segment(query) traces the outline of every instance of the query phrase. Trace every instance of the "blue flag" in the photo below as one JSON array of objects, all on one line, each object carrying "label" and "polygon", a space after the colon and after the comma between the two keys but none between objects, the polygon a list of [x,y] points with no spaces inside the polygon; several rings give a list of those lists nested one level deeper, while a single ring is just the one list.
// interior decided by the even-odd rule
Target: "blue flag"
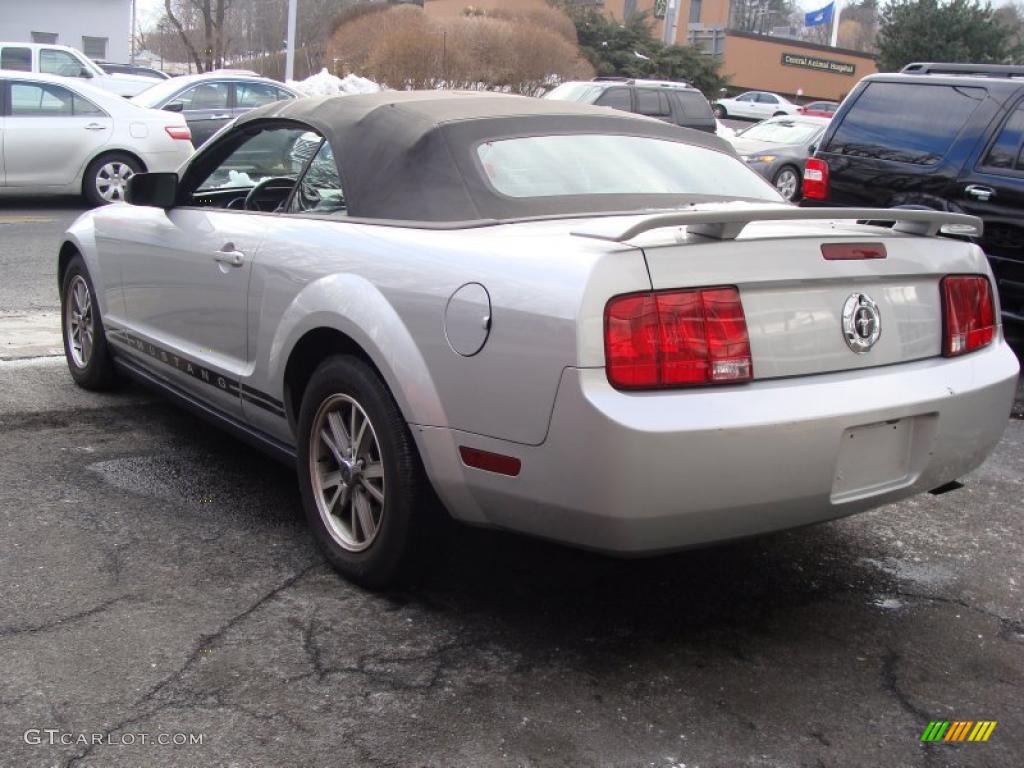
[{"label": "blue flag", "polygon": [[809,12],[805,14],[805,26],[810,27],[828,24],[832,23],[834,8],[834,2],[833,2],[820,9],[815,11]]}]

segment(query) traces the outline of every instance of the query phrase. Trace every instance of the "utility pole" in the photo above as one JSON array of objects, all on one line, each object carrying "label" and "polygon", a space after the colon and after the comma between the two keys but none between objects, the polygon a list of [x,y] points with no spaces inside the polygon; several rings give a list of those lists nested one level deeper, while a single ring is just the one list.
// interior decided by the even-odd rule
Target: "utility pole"
[{"label": "utility pole", "polygon": [[670,46],[675,44],[676,33],[678,20],[679,0],[667,0],[666,5],[665,16],[663,20],[663,40],[664,44]]},{"label": "utility pole", "polygon": [[131,5],[131,22],[130,45],[130,63],[134,65],[136,54],[136,0],[132,0]]},{"label": "utility pole", "polygon": [[294,80],[294,67],[295,47],[297,8],[297,4],[298,0],[289,0],[286,51],[286,64],[285,81]]}]

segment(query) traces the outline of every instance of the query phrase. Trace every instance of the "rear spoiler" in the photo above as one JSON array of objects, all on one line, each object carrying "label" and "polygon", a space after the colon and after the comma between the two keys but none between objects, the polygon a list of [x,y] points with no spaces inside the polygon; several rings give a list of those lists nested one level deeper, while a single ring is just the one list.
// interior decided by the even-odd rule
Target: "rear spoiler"
[{"label": "rear spoiler", "polygon": [[688,233],[720,240],[734,240],[748,223],[759,221],[852,220],[862,223],[878,224],[892,222],[894,231],[929,237],[937,236],[944,227],[950,235],[981,237],[983,230],[982,220],[976,216],[920,209],[757,207],[756,207],[729,207],[721,209],[652,213],[627,226],[620,219],[593,222],[571,233],[576,236],[593,238],[622,243],[650,230],[668,227],[686,227]]}]

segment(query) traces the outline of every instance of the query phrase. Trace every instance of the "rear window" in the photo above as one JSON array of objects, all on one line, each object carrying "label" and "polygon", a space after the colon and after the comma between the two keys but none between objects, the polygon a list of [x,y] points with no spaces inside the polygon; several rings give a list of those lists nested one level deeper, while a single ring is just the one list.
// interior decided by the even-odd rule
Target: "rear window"
[{"label": "rear window", "polygon": [[798,120],[784,119],[772,119],[757,124],[736,134],[745,139],[752,139],[779,144],[799,144],[811,141],[822,129],[822,125]]},{"label": "rear window", "polygon": [[873,82],[868,85],[849,110],[828,143],[825,151],[846,155],[933,166],[939,163],[987,93],[985,88],[939,85]]},{"label": "rear window", "polygon": [[32,64],[31,49],[27,48],[11,47],[4,47],[0,53],[0,69],[31,72],[32,70]]},{"label": "rear window", "polygon": [[726,199],[747,198],[776,202],[781,201],[774,188],[735,157],[703,147],[654,138],[617,135],[579,134],[514,138],[482,143],[477,149],[478,157],[490,182],[499,193],[516,198],[580,195],[636,194],[674,194],[721,197]]}]

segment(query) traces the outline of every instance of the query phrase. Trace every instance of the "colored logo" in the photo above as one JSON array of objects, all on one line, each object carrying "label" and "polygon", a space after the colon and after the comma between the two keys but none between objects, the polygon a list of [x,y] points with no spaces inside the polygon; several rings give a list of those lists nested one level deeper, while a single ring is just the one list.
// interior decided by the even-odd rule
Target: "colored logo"
[{"label": "colored logo", "polygon": [[920,738],[921,742],[961,742],[965,741],[978,742],[983,742],[988,740],[996,725],[997,721],[931,721],[925,729]]}]

